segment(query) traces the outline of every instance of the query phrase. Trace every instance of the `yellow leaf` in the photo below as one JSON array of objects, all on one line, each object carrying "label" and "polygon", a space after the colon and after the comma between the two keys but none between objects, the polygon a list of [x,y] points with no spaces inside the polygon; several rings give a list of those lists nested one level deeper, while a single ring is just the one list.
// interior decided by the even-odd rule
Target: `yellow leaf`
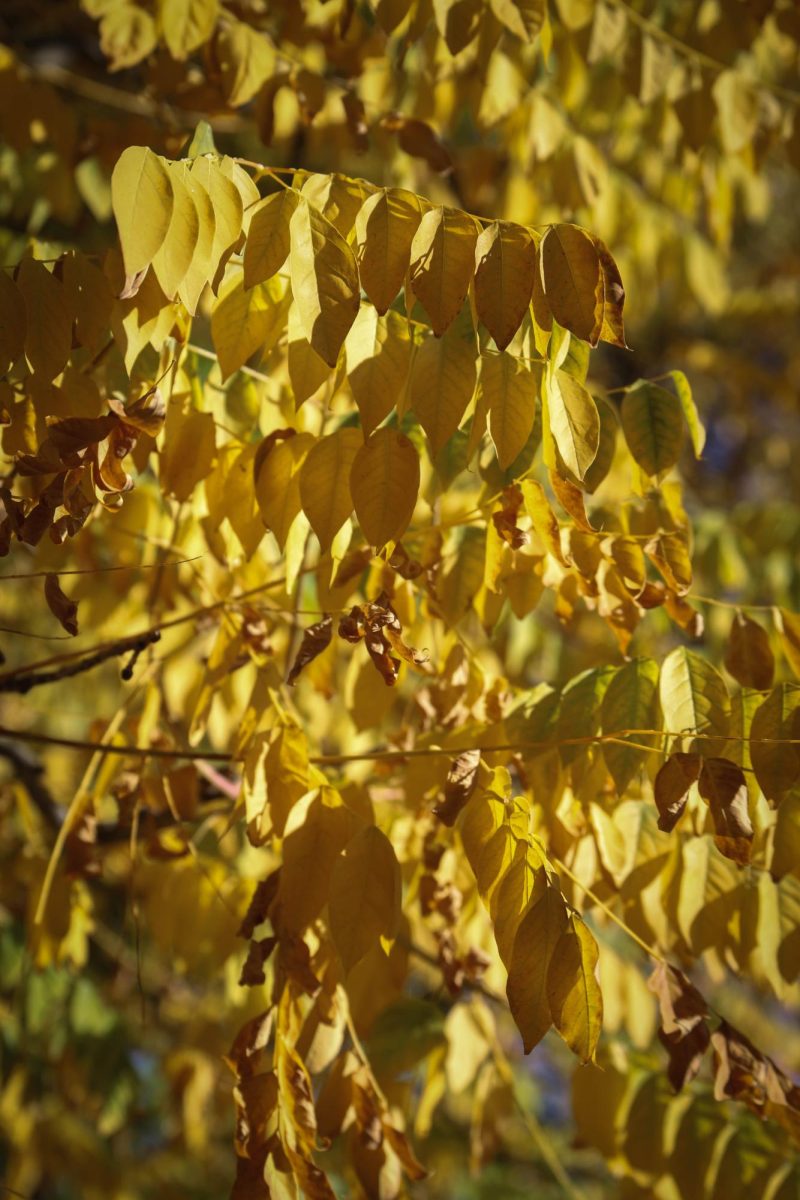
[{"label": "yellow leaf", "polygon": [[343,805],[339,796],[332,788],[324,787],[308,801],[300,800],[289,813],[284,833],[279,894],[281,927],[300,933],[318,917],[328,900],[331,872],[341,852],[353,836],[357,820],[354,813]]},{"label": "yellow leaf", "polygon": [[357,214],[361,209],[367,196],[374,194],[377,190],[374,186],[363,180],[358,180],[339,175],[312,174],[306,177],[301,190],[303,196],[331,222],[343,237],[348,238]]},{"label": "yellow leaf", "polygon": [[231,20],[221,30],[216,40],[216,50],[222,77],[222,87],[229,105],[234,108],[248,103],[275,71],[275,50],[267,34],[253,28],[243,21]]},{"label": "yellow leaf", "polygon": [[102,52],[110,59],[109,70],[113,72],[133,66],[147,56],[156,48],[157,32],[155,23],[151,15],[138,5],[123,2],[109,6],[104,13],[100,25],[100,44]]},{"label": "yellow leaf", "polygon": [[335,366],[341,346],[359,310],[359,284],[356,263],[351,248],[331,223],[303,200],[297,207],[290,220],[291,245],[290,258],[292,290],[306,337],[323,360],[331,366]]},{"label": "yellow leaf", "polygon": [[312,446],[301,467],[299,483],[302,506],[324,552],[328,551],[337,532],[352,513],[353,503],[350,491],[350,474],[355,456],[364,443],[362,433],[358,428],[344,427],[318,441]]},{"label": "yellow leaf", "polygon": [[0,274],[0,374],[5,374],[21,355],[24,349],[26,326],[25,306],[20,293],[10,275],[3,270]]},{"label": "yellow leaf", "polygon": [[[705,755],[721,755],[729,723],[730,708],[728,692],[723,678],[714,666],[698,654],[679,646],[667,656],[662,665],[660,680],[660,696],[665,728],[679,735],[685,732],[687,736],[671,739],[676,748]],[[693,732],[705,736],[693,739]]]},{"label": "yellow leaf", "polygon": [[213,255],[216,226],[216,220],[213,203],[210,195],[196,174],[190,172],[188,164],[182,162],[182,180],[190,194],[197,213],[199,224],[197,241],[189,267],[178,289],[179,298],[193,316],[203,290],[213,277],[215,263]]},{"label": "yellow leaf", "polygon": [[120,239],[126,275],[132,276],[147,268],[162,245],[169,229],[173,210],[173,191],[166,163],[146,147],[129,146],[122,153],[114,168],[111,181],[112,205]]},{"label": "yellow leaf", "polygon": [[515,938],[524,913],[540,898],[548,885],[547,874],[541,855],[531,844],[520,845],[513,861],[494,891],[491,900],[491,910],[494,927],[495,942],[502,962],[509,967]]},{"label": "yellow leaf", "polygon": [[[241,235],[243,215],[243,202],[241,193],[234,182],[223,173],[218,162],[208,156],[201,156],[193,160],[191,167],[191,175],[197,179],[210,196],[215,216],[214,236],[211,254],[211,270],[212,280],[225,253],[231,250]],[[216,281],[213,286],[216,292]]]},{"label": "yellow leaf", "polygon": [[576,379],[561,369],[548,371],[547,382],[548,414],[551,433],[563,461],[569,471],[578,479],[583,479],[594,461],[598,450],[600,438],[600,420],[597,407],[593,398],[586,388]]},{"label": "yellow leaf", "polygon": [[604,304],[604,286],[598,251],[590,236],[581,228],[572,224],[556,224],[548,229],[539,247],[541,272],[544,293],[553,316],[560,325],[592,345],[596,345],[602,332]]},{"label": "yellow leaf", "polygon": [[475,249],[476,266],[474,283],[476,307],[479,317],[492,335],[499,350],[504,350],[518,329],[530,303],[537,264],[536,244],[531,234],[519,225],[496,221],[484,229],[478,238]]},{"label": "yellow leaf", "polygon": [[406,436],[396,430],[384,427],[374,431],[355,456],[351,472],[350,488],[358,521],[368,542],[378,548],[401,537],[407,528],[416,504],[420,478],[419,458],[413,444]]},{"label": "yellow leaf", "polygon": [[472,399],[477,378],[476,351],[474,336],[465,339],[459,331],[451,330],[441,338],[427,336],[415,350],[409,384],[409,404],[429,438],[432,456],[436,456],[458,427],[465,410]]},{"label": "yellow leaf", "polygon": [[246,291],[241,277],[233,277],[221,293],[214,307],[211,318],[211,332],[213,344],[218,357],[223,381],[245,364],[255,352],[274,342],[282,329],[287,316],[288,294],[282,281],[273,278]]},{"label": "yellow leaf", "polygon": [[440,582],[438,593],[441,612],[448,625],[455,625],[466,613],[484,581],[487,535],[484,529],[469,526],[458,532],[454,555]]},{"label": "yellow leaf", "polygon": [[547,7],[546,0],[490,0],[491,10],[497,19],[516,36],[525,41],[532,41],[538,36],[547,17]]},{"label": "yellow leaf", "polygon": [[168,407],[163,439],[163,446],[159,458],[159,476],[163,492],[182,502],[190,497],[197,483],[210,473],[215,455],[215,427],[212,415],[189,408],[183,409],[179,403],[173,402]]},{"label": "yellow leaf", "polygon": [[304,334],[297,304],[291,303],[288,319],[288,347],[287,358],[289,378],[297,410],[307,400],[313,396],[331,379],[332,373],[331,369],[311,346]]},{"label": "yellow leaf", "polygon": [[190,54],[209,40],[213,33],[219,13],[219,0],[158,0],[158,15],[163,37],[172,58],[178,61],[185,61]]},{"label": "yellow leaf", "polygon": [[488,428],[502,470],[509,468],[526,445],[533,429],[543,368],[538,364],[527,365],[511,355],[504,352],[499,354],[484,354],[481,358],[481,384],[488,407]]},{"label": "yellow leaf", "polygon": [[257,187],[253,180],[244,168],[232,159],[226,156],[219,161],[219,171],[223,176],[231,181],[239,192],[242,204],[242,229],[246,235],[252,214],[261,197]]},{"label": "yellow leaf", "polygon": [[191,192],[183,179],[188,170],[183,162],[169,162],[168,167],[174,200],[170,222],[166,236],[153,259],[153,268],[159,283],[167,299],[173,300],[190,266],[198,243],[200,220]]},{"label": "yellow leaf", "polygon": [[299,483],[299,472],[305,458],[314,443],[312,434],[299,433],[269,446],[265,455],[257,455],[254,465],[256,498],[265,524],[273,532],[282,550],[285,545],[291,526],[301,509],[301,499]]},{"label": "yellow leaf", "polygon": [[515,937],[509,967],[506,991],[512,1015],[522,1036],[524,1052],[528,1054],[547,1032],[552,1022],[547,990],[547,979],[554,951],[567,924],[568,916],[565,902],[558,888],[548,884],[540,898],[533,904],[521,921]]},{"label": "yellow leaf", "polygon": [[400,315],[392,311],[379,315],[374,305],[363,305],[345,341],[348,383],[358,406],[363,430],[367,436],[381,423],[401,398],[406,385],[411,357],[411,345],[407,324]]},{"label": "yellow leaf", "polygon": [[598,953],[597,945],[589,929],[577,914],[572,914],[553,951],[547,977],[547,992],[551,1016],[556,1029],[573,1052],[585,1063],[593,1060],[602,1024],[602,997],[595,975]]},{"label": "yellow leaf", "polygon": [[391,842],[376,826],[370,825],[354,836],[334,865],[331,874],[329,908],[331,933],[347,972],[384,937],[393,938],[397,932],[400,917],[401,889],[400,868]]},{"label": "yellow leaf", "polygon": [[603,312],[600,339],[623,349],[627,348],[624,329],[623,312],[625,292],[617,265],[606,246],[599,238],[592,236],[592,240],[599,257],[603,295]]},{"label": "yellow leaf", "polygon": [[739,869],[719,852],[710,836],[687,839],[682,846],[682,859],[675,919],[679,930],[693,954],[698,955],[706,948],[725,946],[728,941],[728,925],[739,909]]},{"label": "yellow leaf", "polygon": [[383,188],[366,199],[355,220],[356,252],[362,287],[380,315],[386,313],[398,292],[408,270],[411,245],[421,219],[420,199],[414,194],[402,189],[387,189]]},{"label": "yellow leaf", "polygon": [[475,269],[475,246],[478,234],[478,228],[473,218],[454,208],[439,206],[426,212],[422,217],[411,246],[410,280],[413,291],[427,312],[435,335],[440,337],[459,313]]},{"label": "yellow leaf", "polygon": [[23,301],[26,318],[25,353],[32,372],[43,381],[48,383],[63,371],[70,353],[72,338],[72,318],[65,289],[61,281],[40,262],[26,255],[19,266],[16,284]]},{"label": "yellow leaf", "polygon": [[279,270],[288,257],[290,248],[290,219],[299,202],[299,194],[293,189],[282,189],[259,203],[253,211],[244,250],[244,287],[248,288],[269,278]]}]

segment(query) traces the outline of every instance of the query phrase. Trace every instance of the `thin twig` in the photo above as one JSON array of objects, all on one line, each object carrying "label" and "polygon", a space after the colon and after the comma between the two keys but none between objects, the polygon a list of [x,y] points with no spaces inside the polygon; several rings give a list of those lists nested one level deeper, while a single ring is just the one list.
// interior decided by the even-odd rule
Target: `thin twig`
[{"label": "thin twig", "polygon": [[126,654],[136,656],[149,646],[159,641],[162,635],[155,629],[142,634],[120,639],[96,652],[71,663],[65,663],[58,667],[38,671],[32,670],[0,681],[0,693],[26,694],[35,687],[72,677],[90,670],[114,657]]}]

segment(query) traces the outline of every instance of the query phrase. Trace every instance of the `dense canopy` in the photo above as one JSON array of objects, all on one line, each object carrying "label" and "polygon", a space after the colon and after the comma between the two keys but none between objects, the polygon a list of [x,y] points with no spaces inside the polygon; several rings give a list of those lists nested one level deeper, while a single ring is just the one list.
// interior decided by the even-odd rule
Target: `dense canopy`
[{"label": "dense canopy", "polygon": [[28,1200],[295,1200],[545,1196],[674,1200],[791,1200],[800,1190],[800,485],[795,463],[800,442],[800,17],[794,0],[9,0],[0,11],[0,1006],[0,1162],[5,1190]]}]

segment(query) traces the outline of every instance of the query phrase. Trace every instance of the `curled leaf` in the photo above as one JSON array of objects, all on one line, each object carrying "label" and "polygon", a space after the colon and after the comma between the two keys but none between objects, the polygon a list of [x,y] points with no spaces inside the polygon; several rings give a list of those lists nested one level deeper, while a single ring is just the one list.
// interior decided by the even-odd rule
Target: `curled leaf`
[{"label": "curled leaf", "polygon": [[50,573],[45,576],[44,592],[47,603],[52,613],[59,621],[66,632],[74,636],[78,635],[77,603],[68,598],[62,590],[56,574]]},{"label": "curled leaf", "polygon": [[332,618],[326,614],[321,621],[310,626],[304,631],[301,644],[287,678],[287,684],[293,685],[304,668],[324,651],[330,643],[332,635]]}]

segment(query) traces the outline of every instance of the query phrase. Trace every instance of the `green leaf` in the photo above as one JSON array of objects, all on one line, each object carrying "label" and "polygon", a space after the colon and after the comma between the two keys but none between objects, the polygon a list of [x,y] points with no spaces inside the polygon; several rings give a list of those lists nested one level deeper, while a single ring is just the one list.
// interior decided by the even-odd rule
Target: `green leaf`
[{"label": "green leaf", "polygon": [[657,728],[657,690],[659,675],[658,663],[650,659],[636,659],[619,668],[607,687],[602,701],[601,718],[603,735],[619,735],[619,742],[603,742],[603,755],[620,796],[647,758],[647,752],[640,747],[654,746],[656,740],[645,733],[624,736],[623,730],[649,730]]},{"label": "green leaf", "polygon": [[[665,727],[678,736],[671,740],[681,749],[706,756],[719,755],[724,745],[724,738],[728,731],[730,710],[729,696],[723,677],[710,662],[695,652],[679,647],[672,651],[661,665],[660,696]],[[695,738],[693,734],[706,735]]]},{"label": "green leaf", "polygon": [[671,392],[647,381],[639,381],[625,392],[621,412],[621,420],[624,435],[633,458],[648,476],[657,476],[670,469],[678,460],[683,443],[684,429],[680,402]]},{"label": "green leaf", "polygon": [[686,375],[681,370],[672,370],[670,374],[675,386],[689,432],[696,459],[700,458],[704,448],[706,437],[706,433],[693,398],[692,390]]},{"label": "green leaf", "polygon": [[553,1024],[566,1043],[583,1063],[593,1060],[602,1025],[603,1006],[601,993],[595,975],[598,956],[597,944],[586,925],[577,914],[571,914],[567,926],[561,934],[551,957],[547,977],[547,995]]}]

